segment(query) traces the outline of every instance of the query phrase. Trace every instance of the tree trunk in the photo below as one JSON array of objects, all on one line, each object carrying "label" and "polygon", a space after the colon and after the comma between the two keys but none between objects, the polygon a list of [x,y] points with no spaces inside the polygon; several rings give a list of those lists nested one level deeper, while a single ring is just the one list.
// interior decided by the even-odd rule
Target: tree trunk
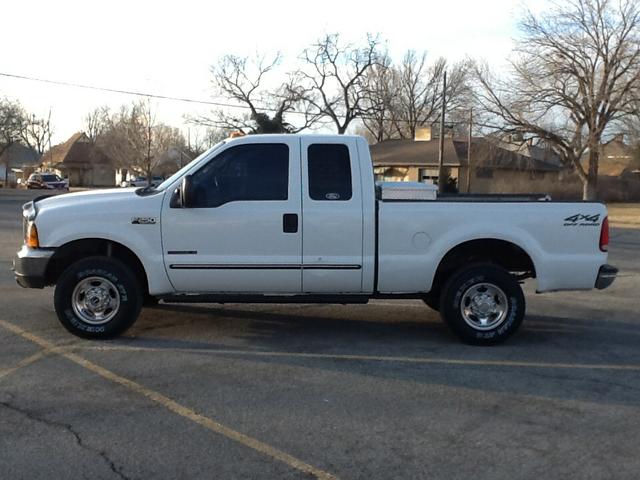
[{"label": "tree trunk", "polygon": [[583,200],[596,200],[597,198],[598,163],[599,157],[599,142],[591,142],[590,149],[589,148],[588,171],[586,181],[583,179]]},{"label": "tree trunk", "polygon": [[590,176],[588,176],[586,181],[583,181],[583,200],[588,200],[592,201],[597,199],[597,177],[593,178]]}]

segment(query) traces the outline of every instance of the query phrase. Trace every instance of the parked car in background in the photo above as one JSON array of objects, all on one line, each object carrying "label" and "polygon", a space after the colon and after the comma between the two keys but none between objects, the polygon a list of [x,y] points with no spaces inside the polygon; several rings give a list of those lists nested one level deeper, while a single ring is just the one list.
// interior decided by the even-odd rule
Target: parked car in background
[{"label": "parked car in background", "polygon": [[[143,176],[137,176],[132,179],[121,182],[121,187],[144,187],[148,186],[148,181],[147,177]],[[164,177],[160,176],[152,176],[152,186],[155,187],[159,185],[164,181]]]},{"label": "parked car in background", "polygon": [[31,189],[63,190],[68,191],[69,187],[68,181],[53,173],[43,172],[35,173],[30,175],[26,183],[26,188]]}]

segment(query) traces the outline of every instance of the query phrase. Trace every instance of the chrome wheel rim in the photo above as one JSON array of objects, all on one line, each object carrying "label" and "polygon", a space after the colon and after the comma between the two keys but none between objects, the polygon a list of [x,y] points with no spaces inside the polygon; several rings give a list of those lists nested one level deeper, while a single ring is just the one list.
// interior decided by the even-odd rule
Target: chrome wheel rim
[{"label": "chrome wheel rim", "polygon": [[118,290],[114,284],[108,279],[101,277],[88,277],[79,282],[74,289],[72,296],[72,307],[76,315],[81,318],[84,322],[94,325],[100,325],[109,322],[118,312],[120,305],[120,295]]},{"label": "chrome wheel rim", "polygon": [[463,294],[460,306],[462,316],[465,322],[471,327],[476,330],[485,331],[493,329],[497,327],[504,322],[507,317],[508,309],[508,301],[507,296],[502,289],[491,283],[479,283],[468,288]]}]

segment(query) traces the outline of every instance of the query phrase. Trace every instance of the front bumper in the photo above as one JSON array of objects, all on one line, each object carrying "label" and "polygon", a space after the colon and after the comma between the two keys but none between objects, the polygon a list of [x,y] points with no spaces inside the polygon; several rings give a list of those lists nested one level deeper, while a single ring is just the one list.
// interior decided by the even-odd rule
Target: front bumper
[{"label": "front bumper", "polygon": [[17,254],[17,258],[13,260],[13,269],[17,283],[24,288],[43,288],[46,284],[46,273],[49,262],[54,253],[54,249],[34,249],[23,246]]},{"label": "front bumper", "polygon": [[600,289],[605,289],[609,287],[614,281],[618,272],[617,268],[607,264],[600,267],[596,281],[595,288]]}]

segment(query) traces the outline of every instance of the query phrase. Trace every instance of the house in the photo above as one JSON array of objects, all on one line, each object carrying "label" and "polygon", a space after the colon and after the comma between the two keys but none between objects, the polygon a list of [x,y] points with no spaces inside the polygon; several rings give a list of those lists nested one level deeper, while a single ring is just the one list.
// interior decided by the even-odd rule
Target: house
[{"label": "house", "polygon": [[42,169],[55,172],[64,177],[68,177],[70,186],[91,187],[110,187],[115,185],[115,169],[114,162],[106,155],[81,131],[72,136],[64,143],[54,146],[42,156]]},{"label": "house", "polygon": [[0,157],[0,181],[6,185],[14,185],[18,183],[23,183],[28,177],[32,173],[36,170],[40,163],[41,156],[36,150],[18,143],[14,143],[4,151]]},{"label": "house", "polygon": [[[176,172],[193,159],[188,154],[178,147],[171,147],[158,155],[152,163],[152,175],[167,178]],[[146,177],[147,173],[144,168],[137,166],[131,166],[127,167],[121,167],[117,168],[115,173],[116,185],[123,185],[129,180],[139,177]]]},{"label": "house", "polygon": [[[388,140],[372,145],[370,149],[373,161],[376,180],[391,181],[414,181],[436,183],[438,176],[438,163],[439,145],[438,138],[424,141],[400,139],[397,140]],[[450,138],[444,138],[443,162],[448,171],[450,177],[456,179],[460,185],[460,178],[466,178],[466,159],[460,151],[461,143]]]},{"label": "house", "polygon": [[[617,134],[608,142],[604,143],[600,146],[599,157],[599,175],[612,176],[619,177],[635,175],[636,176],[640,174],[640,159],[635,153],[632,147],[625,143],[623,134]],[[587,166],[588,153],[583,157],[583,161]]]},{"label": "house", "polygon": [[[556,157],[550,152],[543,152],[531,145],[523,149],[509,148],[491,138],[477,137],[472,138],[471,147],[471,169],[467,159],[468,141],[448,137],[444,139],[443,160],[448,176],[454,180],[459,191],[478,193],[497,193],[548,192],[556,187],[561,191],[562,179],[566,173]],[[426,140],[387,140],[371,146],[371,152],[376,180],[395,181],[415,181],[437,183],[438,174],[439,140],[428,135]]]}]

